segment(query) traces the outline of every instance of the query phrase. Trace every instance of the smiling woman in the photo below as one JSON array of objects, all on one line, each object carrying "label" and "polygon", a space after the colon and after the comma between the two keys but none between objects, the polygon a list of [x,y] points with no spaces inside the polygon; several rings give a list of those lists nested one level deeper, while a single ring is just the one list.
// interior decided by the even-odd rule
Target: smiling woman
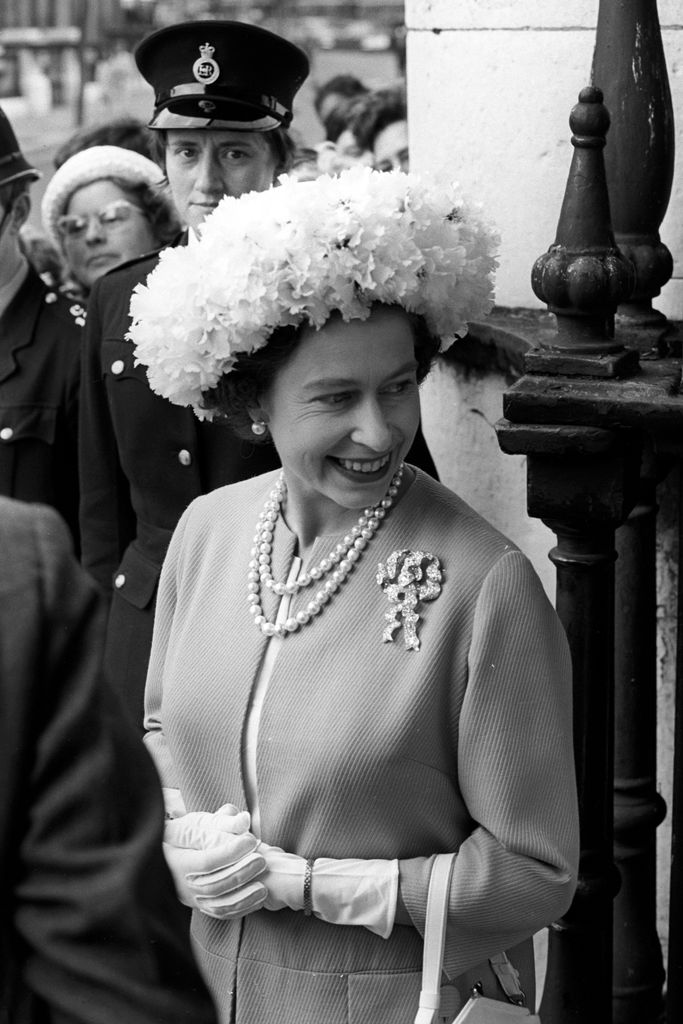
[{"label": "smiling woman", "polygon": [[578,830],[571,736],[570,666],[565,635],[527,559],[454,494],[404,460],[419,423],[419,385],[435,358],[491,307],[495,236],[454,187],[437,188],[412,175],[359,168],[305,183],[283,178],[278,189],[223,200],[184,250],[169,250],[131,300],[131,337],[154,390],[206,420],[227,418],[234,427],[275,444],[283,470],[216,490],[192,502],[173,535],[161,575],[146,696],[146,741],[159,769],[167,804],[165,851],[181,901],[192,907],[195,947],[223,1023],[323,1021],[328,1024],[412,1024],[418,1002],[427,893],[434,854],[458,851],[450,887],[445,965],[452,1015],[475,981],[493,998],[503,998],[487,959],[508,949],[531,1001],[535,992],[531,935],[567,909],[575,887]]},{"label": "smiling woman", "polygon": [[370,504],[381,498],[386,482],[405,457],[416,433],[420,417],[419,386],[438,350],[438,341],[428,334],[421,319],[406,313],[401,307],[374,304],[368,320],[346,322],[335,312],[319,331],[307,326],[276,329],[265,347],[240,358],[233,372],[223,376],[205,401],[229,422],[238,436],[253,437],[253,423],[265,425],[259,441],[273,440],[281,460],[287,459],[289,518],[298,522],[297,534],[303,547],[319,533],[331,533],[341,510]]}]

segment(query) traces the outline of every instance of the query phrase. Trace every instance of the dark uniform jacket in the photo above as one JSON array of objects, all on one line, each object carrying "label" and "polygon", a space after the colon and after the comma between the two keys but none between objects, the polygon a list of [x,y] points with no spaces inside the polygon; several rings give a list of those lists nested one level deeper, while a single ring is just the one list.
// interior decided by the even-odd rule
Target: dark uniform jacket
[{"label": "dark uniform jacket", "polygon": [[185,913],[177,898],[162,854],[163,808],[156,772],[137,735],[101,674],[103,607],[94,585],[76,563],[65,527],[53,510],[0,498],[0,905],[0,1022],[17,1024],[215,1024],[214,1012],[192,957]]},{"label": "dark uniform jacket", "polygon": [[0,494],[31,502],[41,502],[55,507],[65,519],[76,542],[78,537],[78,478],[77,419],[79,366],[83,318],[82,308],[45,285],[33,268],[29,267],[27,278],[0,319]]},{"label": "dark uniform jacket", "polygon": [[153,254],[120,267],[96,282],[89,300],[83,355],[80,421],[82,563],[112,600],[107,634],[106,659],[112,682],[120,691],[137,722],[142,725],[144,684],[151,641],[155,593],[159,574],[170,537],[183,511],[194,498],[215,488],[271,470],[280,464],[272,445],[255,445],[237,438],[225,425],[201,423],[190,409],[176,406],[151,392],[144,367],[134,365],[133,344],[125,339],[130,324],[129,305],[133,286],[145,280],[159,257]]}]

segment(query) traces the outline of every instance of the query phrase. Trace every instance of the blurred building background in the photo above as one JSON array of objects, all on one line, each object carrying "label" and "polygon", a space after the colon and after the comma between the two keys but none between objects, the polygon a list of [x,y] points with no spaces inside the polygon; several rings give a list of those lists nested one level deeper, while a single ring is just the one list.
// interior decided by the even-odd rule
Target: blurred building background
[{"label": "blurred building background", "polygon": [[[357,51],[359,68],[366,70],[374,63],[362,57],[383,54],[391,59],[395,75],[402,71],[404,48],[404,4],[395,0],[372,0],[363,3],[339,0],[263,0],[259,4],[226,0],[4,0],[0,10],[0,100],[9,112],[40,114],[66,107],[79,124],[92,118],[98,84],[110,106],[126,106],[126,99],[113,86],[125,84],[125,72],[131,66],[130,55],[135,43],[151,30],[180,20],[208,18],[234,18],[268,26],[303,46],[312,56],[338,51]],[[380,77],[385,69],[379,60]]]},{"label": "blurred building background", "polygon": [[37,224],[37,211],[45,182],[52,170],[52,153],[77,127],[124,115],[147,120],[152,110],[152,93],[135,68],[132,52],[137,42],[150,31],[181,20],[215,18],[243,20],[275,30],[301,45],[311,59],[312,74],[297,98],[295,126],[299,141],[312,144],[322,139],[322,130],[312,106],[316,87],[338,72],[354,73],[371,87],[384,85],[403,75],[405,64],[405,13],[403,0],[371,0],[357,3],[350,0],[263,0],[259,3],[227,0],[2,0],[0,7],[0,103],[12,121],[25,154],[45,175],[35,188],[32,221]]}]

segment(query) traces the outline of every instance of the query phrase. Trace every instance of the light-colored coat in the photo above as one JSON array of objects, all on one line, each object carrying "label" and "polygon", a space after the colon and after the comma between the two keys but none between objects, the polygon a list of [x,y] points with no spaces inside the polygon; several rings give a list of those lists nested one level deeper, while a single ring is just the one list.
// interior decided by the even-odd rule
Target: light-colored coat
[{"label": "light-colored coat", "polygon": [[[409,1024],[417,1006],[430,857],[439,852],[458,851],[451,888],[445,968],[452,979],[500,950],[521,942],[566,911],[574,891],[578,853],[578,832],[571,731],[570,659],[563,630],[527,558],[451,492],[421,472],[391,512],[344,585],[314,621],[285,639],[269,683],[258,736],[257,774],[263,840],[305,857],[399,858],[401,894],[415,927],[396,925],[388,941],[361,928],[336,926],[289,911],[260,911],[237,923],[223,923],[195,913],[192,929],[200,960],[225,1022],[297,1024]],[[246,808],[241,754],[246,713],[267,642],[248,614],[246,577],[256,520],[276,477],[269,475],[216,491],[193,502],[177,528],[163,569],[147,691],[148,741],[165,785],[181,789],[188,810],[214,810],[228,801]],[[420,606],[420,651],[407,650],[400,632],[390,644],[381,641],[389,601],[376,580],[377,564],[399,549],[425,550],[439,557],[444,573],[441,596]],[[280,518],[274,538],[274,578],[283,578],[295,552],[295,538]],[[311,553],[315,565],[340,538],[322,537]],[[289,614],[305,606],[311,595],[299,592]],[[263,598],[266,615],[274,617],[275,605]]]}]

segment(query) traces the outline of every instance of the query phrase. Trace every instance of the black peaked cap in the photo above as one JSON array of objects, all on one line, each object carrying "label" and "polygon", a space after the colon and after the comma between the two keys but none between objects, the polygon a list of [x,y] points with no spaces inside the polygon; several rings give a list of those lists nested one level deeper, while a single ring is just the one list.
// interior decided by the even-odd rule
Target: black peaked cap
[{"label": "black peaked cap", "polygon": [[141,41],[135,52],[136,63],[141,73],[155,90],[155,109],[149,128],[229,128],[248,131],[268,131],[281,125],[286,127],[291,123],[294,96],[308,75],[309,61],[304,51],[278,35],[260,27],[242,22],[202,20],[176,24],[157,30]]},{"label": "black peaked cap", "polygon": [[21,151],[14,131],[11,124],[4,111],[0,107],[0,186],[22,179],[37,179],[41,177],[40,172],[26,160]]}]

